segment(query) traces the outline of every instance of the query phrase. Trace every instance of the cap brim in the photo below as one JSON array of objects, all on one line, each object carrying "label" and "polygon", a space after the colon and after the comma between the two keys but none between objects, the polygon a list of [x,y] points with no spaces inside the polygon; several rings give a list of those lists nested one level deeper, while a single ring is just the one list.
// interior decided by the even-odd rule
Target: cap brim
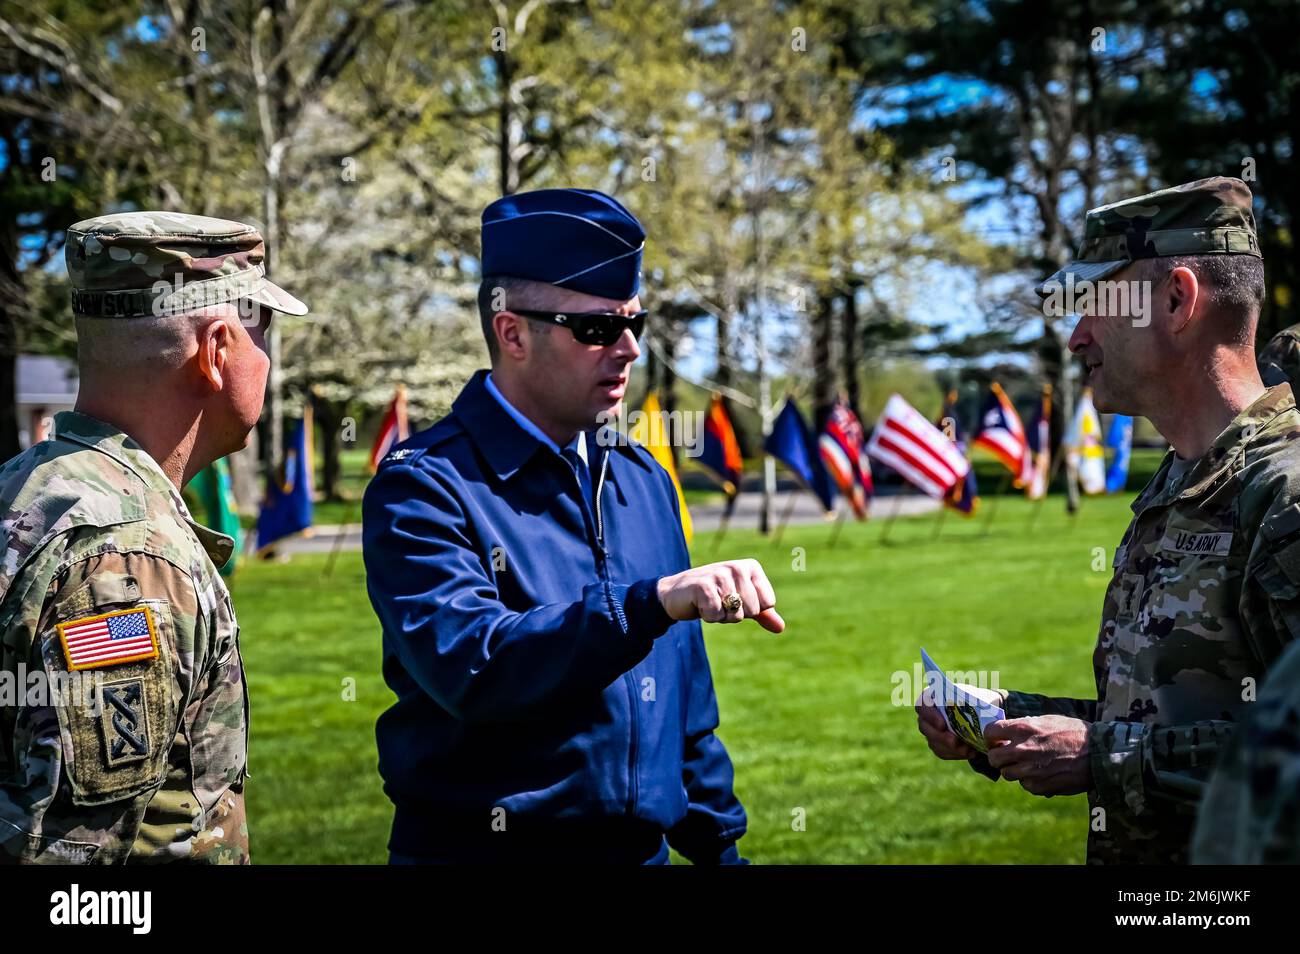
[{"label": "cap brim", "polygon": [[307,305],[267,279],[259,290],[249,295],[248,298],[274,310],[283,313],[296,316],[306,315],[309,310]]},{"label": "cap brim", "polygon": [[1057,284],[1064,287],[1068,276],[1072,276],[1075,284],[1081,281],[1099,281],[1119,271],[1131,263],[1129,259],[1103,262],[1070,262],[1037,285],[1034,291],[1041,297],[1046,297],[1050,292],[1045,290],[1048,285]]}]

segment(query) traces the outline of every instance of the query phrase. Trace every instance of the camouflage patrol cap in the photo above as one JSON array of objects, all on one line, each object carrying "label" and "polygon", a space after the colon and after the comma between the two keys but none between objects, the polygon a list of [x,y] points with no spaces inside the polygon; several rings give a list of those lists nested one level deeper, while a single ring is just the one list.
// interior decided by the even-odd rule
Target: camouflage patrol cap
[{"label": "camouflage patrol cap", "polygon": [[1064,284],[1069,275],[1076,282],[1095,281],[1108,277],[1138,259],[1211,254],[1246,254],[1262,258],[1256,235],[1251,190],[1241,179],[1218,176],[1203,179],[1098,207],[1087,212],[1083,241],[1077,257],[1036,287],[1039,295],[1048,295],[1047,285]]},{"label": "camouflage patrol cap", "polygon": [[265,245],[260,232],[251,225],[210,217],[158,211],[113,213],[78,222],[68,229],[64,255],[72,285],[73,314],[95,317],[130,318],[174,314],[216,304],[247,299],[292,316],[307,314],[306,305],[265,278]]}]

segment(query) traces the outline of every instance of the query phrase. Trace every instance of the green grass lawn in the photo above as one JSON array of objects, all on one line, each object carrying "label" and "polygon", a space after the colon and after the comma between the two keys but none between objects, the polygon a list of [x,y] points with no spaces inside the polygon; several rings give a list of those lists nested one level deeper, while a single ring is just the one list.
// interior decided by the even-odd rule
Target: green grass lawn
[{"label": "green grass lawn", "polygon": [[[750,624],[706,627],[722,720],[720,732],[736,764],[736,788],[751,817],[742,852],[757,863],[1075,863],[1083,860],[1087,813],[1083,797],[1036,799],[1009,782],[991,783],[962,765],[933,760],[916,730],[911,707],[893,705],[900,673],[910,682],[921,645],[947,670],[995,670],[1000,686],[1079,696],[1091,693],[1091,653],[1111,556],[1129,516],[1128,497],[1085,500],[1079,517],[1067,519],[1060,497],[1050,498],[1030,525],[1031,504],[1011,496],[999,501],[993,524],[948,516],[936,540],[934,516],[899,519],[882,545],[882,520],[845,527],[835,548],[829,548],[830,526],[791,527],[778,548],[751,531],[731,530],[715,554],[709,533],[695,540],[695,562],[746,556],[760,558],[773,581],[788,630],[775,637]],[[377,775],[373,723],[391,698],[380,677],[380,634],[365,593],[361,554],[344,554],[327,580],[322,557],[297,556],[288,564],[248,563],[232,582],[251,690],[252,726],[248,799],[254,862],[382,863],[391,814]],[[793,831],[792,818],[802,808],[807,830]],[[343,697],[354,684],[355,702]]]}]

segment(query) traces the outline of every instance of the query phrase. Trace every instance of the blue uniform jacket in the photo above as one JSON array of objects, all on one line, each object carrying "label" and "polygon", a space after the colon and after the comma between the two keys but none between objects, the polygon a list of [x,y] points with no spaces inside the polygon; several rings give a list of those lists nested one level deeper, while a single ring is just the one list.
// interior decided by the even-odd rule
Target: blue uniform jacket
[{"label": "blue uniform jacket", "polygon": [[383,675],[398,699],[376,725],[381,774],[396,809],[390,850],[428,860],[504,860],[554,849],[562,860],[663,860],[663,840],[695,863],[734,862],[747,817],[733,792],[733,767],[716,730],[718,711],[700,623],[671,621],[656,597],[656,580],[689,567],[674,487],[666,472],[638,445],[588,446],[593,496],[585,495],[570,463],[521,428],[487,390],[480,370],[460,393],[449,416],[390,451],[367,489],[362,510],[368,591],[383,628]]}]

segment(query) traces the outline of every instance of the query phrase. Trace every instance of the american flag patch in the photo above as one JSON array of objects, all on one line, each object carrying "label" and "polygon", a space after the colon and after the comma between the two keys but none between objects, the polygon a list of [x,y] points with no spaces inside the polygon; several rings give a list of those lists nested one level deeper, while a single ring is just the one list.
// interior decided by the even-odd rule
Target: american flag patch
[{"label": "american flag patch", "polygon": [[148,607],[138,607],[58,624],[57,628],[68,665],[71,670],[84,670],[155,658],[159,655],[155,626]]}]

